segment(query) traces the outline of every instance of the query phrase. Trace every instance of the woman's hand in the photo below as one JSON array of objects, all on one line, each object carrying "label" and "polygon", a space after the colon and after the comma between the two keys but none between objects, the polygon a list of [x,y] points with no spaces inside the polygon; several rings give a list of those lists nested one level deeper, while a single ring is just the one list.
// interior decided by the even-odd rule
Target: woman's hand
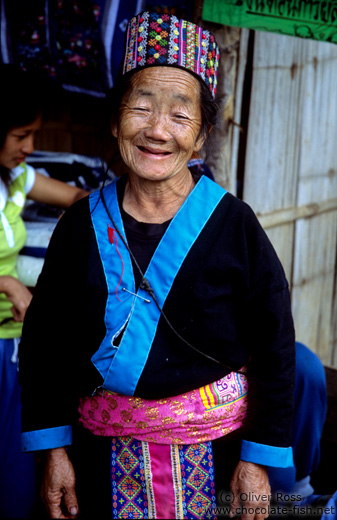
[{"label": "woman's hand", "polygon": [[268,510],[270,502],[271,493],[267,471],[265,466],[245,461],[240,461],[236,467],[230,485],[233,498],[231,505],[231,510],[230,517],[241,517],[242,520],[263,520],[269,516]]},{"label": "woman's hand", "polygon": [[48,450],[46,460],[44,476],[41,491],[41,497],[44,503],[50,518],[76,518],[79,512],[78,503],[75,491],[75,475],[73,466],[68,456],[65,448],[57,448]]},{"label": "woman's hand", "polygon": [[0,292],[5,293],[7,298],[13,305],[11,309],[12,313],[13,313],[14,321],[18,322],[22,322],[24,318],[27,309],[31,301],[32,297],[32,293],[28,290],[26,286],[17,279],[11,276],[0,276]]}]

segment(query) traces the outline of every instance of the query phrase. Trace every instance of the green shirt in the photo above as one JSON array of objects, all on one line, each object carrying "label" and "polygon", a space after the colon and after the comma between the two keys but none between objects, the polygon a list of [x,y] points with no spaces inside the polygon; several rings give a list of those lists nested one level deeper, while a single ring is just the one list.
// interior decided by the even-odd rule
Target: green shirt
[{"label": "green shirt", "polygon": [[[11,177],[8,189],[0,179],[0,276],[8,275],[18,278],[17,269],[16,267],[18,254],[24,245],[26,238],[26,230],[21,215],[26,199],[26,195],[33,187],[35,180],[35,170],[26,164],[22,163],[11,171]],[[22,323],[11,320],[0,326],[0,339],[21,337]],[[11,311],[12,303],[7,298],[4,293],[0,293],[0,324],[4,319],[14,317]]]}]

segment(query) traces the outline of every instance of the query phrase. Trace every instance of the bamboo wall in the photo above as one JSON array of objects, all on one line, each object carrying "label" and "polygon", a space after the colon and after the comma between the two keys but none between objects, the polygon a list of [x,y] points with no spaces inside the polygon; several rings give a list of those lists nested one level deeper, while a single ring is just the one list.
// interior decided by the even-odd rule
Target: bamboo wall
[{"label": "bamboo wall", "polygon": [[337,367],[337,260],[336,256],[337,222],[337,99],[336,95],[337,73],[337,45],[258,31],[239,30],[234,27],[225,27],[201,21],[202,0],[196,0],[195,5],[195,22],[200,22],[214,33],[221,49],[220,71],[218,90],[224,101],[219,128],[213,133],[211,150],[222,150],[227,157],[224,161],[221,153],[211,153],[208,161],[219,183],[248,202],[253,208],[277,251],[285,270],[290,285],[297,340],[304,343],[317,354],[325,365]]},{"label": "bamboo wall", "polygon": [[[337,99],[335,94],[337,81],[337,45],[256,31],[254,35],[251,69],[250,103],[245,156],[243,198],[253,207],[277,251],[283,264],[291,287],[292,303],[297,339],[310,347],[326,365],[336,365],[336,249],[337,227]],[[247,45],[247,37],[242,39],[242,44]],[[242,88],[241,95],[248,95]],[[241,65],[247,70],[247,62]]]}]

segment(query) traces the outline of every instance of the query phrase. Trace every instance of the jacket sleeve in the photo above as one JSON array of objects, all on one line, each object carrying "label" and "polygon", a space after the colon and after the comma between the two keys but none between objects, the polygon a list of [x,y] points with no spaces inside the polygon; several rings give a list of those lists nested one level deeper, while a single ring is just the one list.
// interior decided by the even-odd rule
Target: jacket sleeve
[{"label": "jacket sleeve", "polygon": [[290,292],[283,268],[272,245],[253,212],[248,207],[245,225],[245,242],[248,270],[247,294],[242,307],[244,319],[242,323],[244,340],[248,346],[249,358],[248,369],[249,391],[248,423],[249,431],[242,445],[241,459],[273,466],[286,467],[292,465],[292,450],[293,398],[295,383],[295,334],[291,308]]},{"label": "jacket sleeve", "polygon": [[[22,338],[19,349],[19,367],[22,390],[21,398],[22,404],[22,449],[28,451],[63,446],[71,443],[71,427],[76,419],[77,397],[78,392],[77,383],[82,367],[76,354],[81,348],[85,353],[83,323],[81,319],[82,308],[81,304],[87,296],[85,278],[87,249],[88,241],[87,237],[90,226],[90,218],[87,199],[83,199],[71,207],[61,218],[54,232],[49,245],[43,269],[39,277],[32,300],[25,317]],[[97,383],[97,377],[95,373],[92,380]]]}]

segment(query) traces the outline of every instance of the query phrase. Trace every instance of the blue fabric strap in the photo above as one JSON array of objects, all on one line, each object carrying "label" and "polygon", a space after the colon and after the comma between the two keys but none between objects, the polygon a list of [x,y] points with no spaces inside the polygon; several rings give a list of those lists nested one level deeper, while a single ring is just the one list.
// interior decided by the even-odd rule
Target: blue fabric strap
[{"label": "blue fabric strap", "polygon": [[[145,274],[154,290],[159,306],[163,306],[177,274],[186,256],[220,201],[226,194],[225,190],[203,175],[171,222],[156,250]],[[126,395],[133,395],[149,354],[156,332],[160,316],[160,311],[149,294],[140,288],[137,293],[140,297],[152,300],[149,304],[143,299],[135,297],[129,322],[119,347],[114,356],[104,382],[104,388]]]},{"label": "blue fabric strap", "polygon": [[[124,288],[134,294],[135,286],[131,259],[127,249],[117,233],[112,233],[113,226],[100,198],[100,192],[94,192],[89,197],[91,216],[107,285],[108,292],[105,315],[106,334],[99,349],[92,358],[93,363],[105,379],[112,359],[117,349],[112,344],[113,340],[119,333],[127,322],[132,306],[134,297],[129,292],[123,291],[120,282],[122,278]],[[117,180],[104,187],[104,198],[117,227],[126,241],[125,232],[117,198]]]}]

